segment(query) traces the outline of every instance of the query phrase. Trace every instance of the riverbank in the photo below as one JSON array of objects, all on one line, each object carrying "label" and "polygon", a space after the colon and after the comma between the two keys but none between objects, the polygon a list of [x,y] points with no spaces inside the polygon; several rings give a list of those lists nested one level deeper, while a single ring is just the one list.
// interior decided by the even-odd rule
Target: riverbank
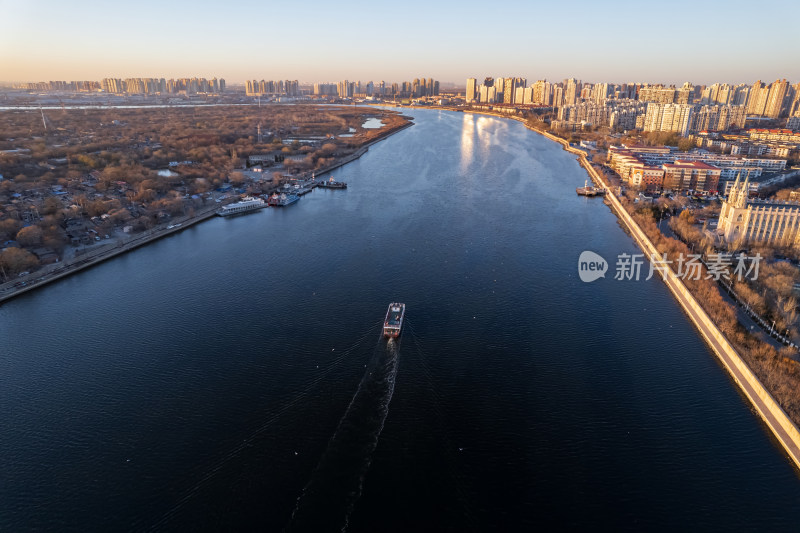
[{"label": "riverbank", "polygon": [[[42,268],[24,277],[0,285],[0,304],[6,301],[65,277],[87,269],[100,263],[159,239],[173,234],[215,216],[216,212],[222,204],[216,204],[200,209],[190,216],[173,220],[168,224],[162,224],[122,242],[107,244],[97,243],[93,249],[70,260],[52,264]],[[408,117],[408,121],[397,127],[381,132],[358,148],[355,152],[315,172],[321,175],[341,167],[363,156],[371,146],[406,128],[413,126],[412,117]]]},{"label": "riverbank", "polygon": [[[744,394],[758,414],[784,449],[797,468],[800,469],[800,431],[770,393],[753,372],[735,348],[709,316],[683,282],[670,268],[662,274],[662,278],[697,329]],[[526,123],[526,127],[562,145],[565,150],[577,156],[579,162],[594,183],[608,189],[607,200],[612,210],[632,236],[647,257],[660,256],[656,247],[627,211],[601,175],[591,166],[584,151],[574,148],[565,140],[552,134],[534,129]],[[526,122],[516,117],[507,117],[520,121]]]},{"label": "riverbank", "polygon": [[[8,292],[0,295],[0,303],[65,277],[76,273],[156,240],[180,231],[214,216],[220,206],[215,204],[197,212],[192,216],[174,220],[167,224],[159,225],[126,241],[112,244],[95,244],[96,248],[77,256],[71,260],[53,264],[34,272],[19,281],[5,283],[8,287],[4,288],[0,285],[0,290]],[[13,285],[21,282],[26,284],[21,286]]]},{"label": "riverbank", "polygon": [[[661,277],[696,328],[763,421],[780,444],[798,469],[800,469],[800,432],[795,424],[756,375],[733,345],[725,336],[682,281],[670,268]],[[570,145],[566,140],[550,133],[533,128],[523,118],[485,111],[463,110],[465,112],[515,120],[524,124],[526,128],[562,145],[563,149],[576,156],[580,165],[585,169],[593,183],[607,189],[606,202],[646,256],[661,255],[650,239],[633,219],[613,192],[610,185],[596,170],[587,159],[587,153]]]},{"label": "riverbank", "polygon": [[376,137],[367,142],[356,150],[354,153],[340,159],[330,165],[314,171],[315,175],[322,175],[339,168],[361,157],[368,151],[369,147],[383,140],[396,133],[414,125],[414,123],[410,121],[414,117],[408,117],[409,121],[399,127],[379,133]]}]

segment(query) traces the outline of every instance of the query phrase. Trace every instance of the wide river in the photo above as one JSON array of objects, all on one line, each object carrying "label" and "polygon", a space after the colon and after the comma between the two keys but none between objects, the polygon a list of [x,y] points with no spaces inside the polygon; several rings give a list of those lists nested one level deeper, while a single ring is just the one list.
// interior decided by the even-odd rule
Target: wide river
[{"label": "wide river", "polygon": [[[264,210],[236,218],[210,220],[0,306],[0,530],[115,531],[135,530],[386,531],[522,531],[536,528],[598,530],[795,530],[800,522],[800,481],[795,470],[659,280],[614,281],[617,254],[639,252],[602,200],[578,197],[574,191],[587,177],[572,155],[514,121],[469,114],[411,109],[417,124],[372,147],[364,157],[333,173],[350,185],[346,191],[316,190],[289,208]],[[407,303],[407,324],[398,342],[381,340],[378,332],[389,302]],[[577,276],[577,258],[583,250],[595,250],[612,265],[606,278],[585,284]]]}]

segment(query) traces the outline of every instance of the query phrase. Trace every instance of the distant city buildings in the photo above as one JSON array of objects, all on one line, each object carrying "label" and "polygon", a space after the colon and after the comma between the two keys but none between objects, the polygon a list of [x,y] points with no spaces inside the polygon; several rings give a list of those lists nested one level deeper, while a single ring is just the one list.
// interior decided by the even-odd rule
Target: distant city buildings
[{"label": "distant city buildings", "polygon": [[251,80],[247,80],[245,85],[246,91],[246,95],[251,96],[263,96],[267,95],[274,96],[286,96],[293,97],[300,96],[299,83],[297,80],[288,80],[266,81],[262,79],[261,81]]},{"label": "distant city buildings", "polygon": [[593,99],[574,105],[565,105],[559,108],[557,118],[552,124],[553,129],[565,129],[573,131],[590,126],[609,126],[613,129],[624,130],[635,128],[636,117],[646,112],[647,104],[628,99],[612,100],[603,99],[599,101]]},{"label": "distant city buildings", "polygon": [[73,81],[69,82],[63,81],[50,81],[44,82],[23,83],[14,85],[14,88],[26,90],[33,92],[95,92],[100,90],[100,83],[95,81]]},{"label": "distant city buildings", "polygon": [[752,85],[743,84],[733,85],[716,83],[707,87],[693,85],[687,81],[681,87],[630,83],[614,84],[605,82],[589,83],[573,78],[557,82],[538,80],[526,88],[524,78],[497,78],[487,77],[480,85],[477,78],[468,78],[466,86],[466,103],[471,104],[539,105],[555,108],[558,114],[551,122],[554,128],[576,131],[591,127],[606,126],[621,132],[637,129],[646,132],[673,132],[685,137],[696,132],[721,132],[745,128],[748,117],[771,119],[787,118],[786,128],[800,129],[800,83],[793,86],[785,80],[777,80],[770,85],[758,81]]},{"label": "distant city buildings", "polygon": [[411,81],[388,84],[382,80],[376,84],[372,81],[365,83],[358,81],[352,82],[348,80],[343,80],[336,83],[318,83],[313,85],[313,94],[317,96],[335,96],[339,98],[421,98],[437,96],[440,94],[440,82],[431,78],[417,78]]},{"label": "distant city buildings", "polygon": [[217,94],[225,91],[225,80],[214,78],[210,80],[203,78],[185,78],[164,80],[164,78],[132,78],[124,79],[104,78],[101,83],[101,87],[104,92],[115,94],[177,94],[181,93],[190,95],[199,93],[206,94]]},{"label": "distant city buildings", "polygon": [[210,80],[203,78],[185,78],[165,80],[164,78],[129,78],[125,79],[105,78],[99,82],[93,81],[56,81],[16,84],[15,88],[31,91],[44,92],[103,92],[111,94],[175,94],[179,93],[192,94],[218,94],[224,92],[226,85],[224,79],[217,79],[216,77]]}]

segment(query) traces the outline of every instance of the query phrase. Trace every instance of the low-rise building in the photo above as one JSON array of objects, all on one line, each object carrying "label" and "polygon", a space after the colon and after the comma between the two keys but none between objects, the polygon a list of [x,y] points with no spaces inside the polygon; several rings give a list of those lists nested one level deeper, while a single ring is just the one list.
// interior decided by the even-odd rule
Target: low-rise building
[{"label": "low-rise building", "polygon": [[663,190],[672,191],[691,191],[714,192],[718,191],[718,186],[721,173],[721,169],[715,166],[699,161],[693,161],[677,160],[673,163],[666,163],[662,165],[664,173],[663,184]]},{"label": "low-rise building", "polygon": [[800,132],[795,132],[789,129],[751,129],[746,132],[751,140],[781,142],[798,146],[800,146]]},{"label": "low-rise building", "polygon": [[632,166],[632,171],[630,179],[631,184],[648,192],[656,192],[662,189],[665,171],[662,167],[654,166],[650,166],[643,163]]},{"label": "low-rise building", "polygon": [[637,163],[644,163],[651,166],[659,166],[665,163],[672,163],[679,159],[686,161],[700,161],[721,169],[721,178],[733,179],[741,172],[747,172],[752,177],[758,177],[767,172],[777,172],[785,170],[787,160],[781,159],[744,158],[731,155],[716,154],[703,150],[694,150],[687,152],[681,152],[674,148],[666,147],[643,147],[636,145],[623,145],[622,147],[612,146],[608,153],[608,160],[611,167],[626,181],[630,176],[630,165]]}]

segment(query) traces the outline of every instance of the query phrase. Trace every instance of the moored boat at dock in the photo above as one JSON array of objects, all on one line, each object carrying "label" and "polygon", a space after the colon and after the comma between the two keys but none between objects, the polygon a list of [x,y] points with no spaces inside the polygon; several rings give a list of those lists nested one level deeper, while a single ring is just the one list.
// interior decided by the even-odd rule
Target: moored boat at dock
[{"label": "moored boat at dock", "polygon": [[245,196],[239,201],[224,206],[218,210],[216,214],[220,216],[230,216],[245,213],[263,208],[267,205],[263,199],[249,196]]},{"label": "moored boat at dock", "polygon": [[340,182],[336,181],[332,176],[328,181],[323,181],[318,183],[318,187],[332,189],[347,189],[347,182]]},{"label": "moored boat at dock", "polygon": [[383,328],[383,333],[384,337],[393,338],[397,338],[400,334],[404,318],[405,308],[405,304],[401,303],[391,303],[387,311]]},{"label": "moored boat at dock", "polygon": [[291,205],[299,200],[299,196],[292,194],[288,194],[288,195],[284,193],[280,195],[276,193],[269,197],[267,203],[271,206],[276,206],[281,207]]},{"label": "moored boat at dock", "polygon": [[594,196],[601,196],[606,194],[605,188],[593,186],[588,184],[588,180],[586,180],[584,187],[575,188],[578,195],[587,196],[591,197]]}]

